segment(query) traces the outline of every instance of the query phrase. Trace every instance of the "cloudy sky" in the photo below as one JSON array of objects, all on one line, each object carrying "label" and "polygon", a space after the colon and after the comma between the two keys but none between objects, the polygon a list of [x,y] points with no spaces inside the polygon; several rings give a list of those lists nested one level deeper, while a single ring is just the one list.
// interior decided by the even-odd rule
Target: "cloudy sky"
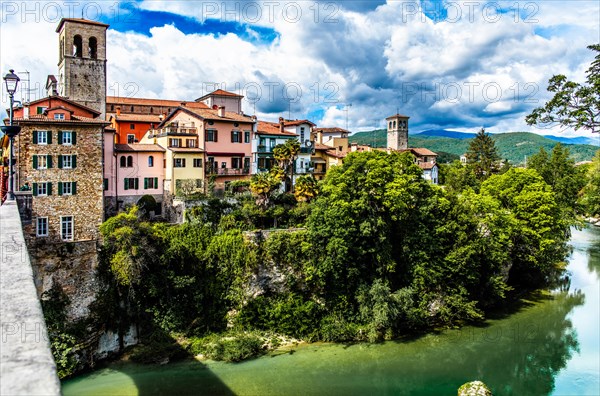
[{"label": "cloudy sky", "polygon": [[[108,95],[193,100],[219,87],[245,95],[243,109],[248,114],[257,114],[261,119],[276,120],[279,116],[310,119],[320,126],[340,126],[355,131],[384,127],[384,117],[398,112],[410,116],[411,132],[440,128],[474,132],[483,126],[490,132],[531,131],[535,133],[592,136],[583,130],[538,129],[525,125],[524,116],[551,97],[546,92],[547,80],[554,74],[566,74],[570,79],[582,82],[594,54],[585,47],[600,42],[600,1],[487,2],[483,1],[279,1],[121,1],[1,1],[0,64],[2,76],[12,67],[18,72],[29,71],[32,100],[42,95],[47,74],[57,74],[58,40],[55,30],[61,17],[84,17],[108,24]],[[3,109],[7,107],[7,96],[2,90]],[[27,97],[24,91],[16,99]]]}]

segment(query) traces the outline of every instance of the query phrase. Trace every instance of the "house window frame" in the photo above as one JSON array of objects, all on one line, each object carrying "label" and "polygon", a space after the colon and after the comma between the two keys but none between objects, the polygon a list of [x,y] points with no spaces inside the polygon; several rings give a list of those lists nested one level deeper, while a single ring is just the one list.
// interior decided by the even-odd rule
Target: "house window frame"
[{"label": "house window frame", "polygon": [[193,161],[193,167],[196,168],[202,168],[202,164],[203,160],[202,158],[194,158]]},{"label": "house window frame", "polygon": [[37,183],[37,196],[48,196],[48,192],[47,183],[45,182],[40,182],[42,183]]},{"label": "house window frame", "polygon": [[60,216],[60,226],[61,224],[60,233],[62,241],[72,241],[74,238],[74,218],[71,214],[67,216]]},{"label": "house window frame", "polygon": [[72,145],[73,139],[73,132],[71,131],[62,131],[60,132],[62,135],[62,145]]},{"label": "house window frame", "polygon": [[73,169],[72,164],[73,155],[68,154],[66,155],[61,155],[62,159],[61,158],[62,164],[62,169]]},{"label": "house window frame", "polygon": [[53,120],[65,120],[65,113],[55,113],[53,118],[55,119]]},{"label": "house window frame", "polygon": [[127,134],[127,144],[134,144],[135,142],[135,134]]},{"label": "house window frame", "polygon": [[36,131],[37,135],[37,144],[40,145],[48,145],[48,135],[49,131],[45,130],[39,130],[41,131]]},{"label": "house window frame", "polygon": [[[39,237],[47,237],[48,235],[48,217],[38,217],[36,221],[36,236]],[[44,223],[42,227],[40,226],[40,222],[41,220],[43,224]],[[39,232],[41,228],[43,232]]]},{"label": "house window frame", "polygon": [[186,163],[185,158],[174,158],[173,163],[174,168],[184,168],[186,167]]},{"label": "house window frame", "polygon": [[62,195],[65,196],[69,196],[73,195],[73,183],[71,182],[62,182]]}]

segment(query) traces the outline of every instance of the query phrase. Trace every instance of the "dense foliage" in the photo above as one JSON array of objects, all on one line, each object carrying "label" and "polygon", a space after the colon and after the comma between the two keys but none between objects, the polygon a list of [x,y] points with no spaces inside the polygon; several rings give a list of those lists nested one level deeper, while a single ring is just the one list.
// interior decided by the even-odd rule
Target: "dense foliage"
[{"label": "dense foliage", "polygon": [[[573,209],[566,206],[575,203],[567,176],[573,167],[560,147],[545,161],[540,153],[541,174],[547,163],[564,163],[567,174],[555,175],[552,186],[536,169],[507,169],[480,182],[471,168],[455,163],[447,173],[447,187],[443,189],[424,180],[410,153],[365,152],[348,154],[343,164],[330,170],[309,202],[298,202],[293,195],[272,191],[267,207],[254,196],[242,195],[230,200],[211,199],[186,214],[186,223],[177,225],[149,222],[135,208],[107,220],[101,227],[103,238],[101,271],[105,286],[94,310],[97,321],[121,334],[132,322],[138,325],[145,345],[131,356],[140,361],[154,361],[154,353],[176,358],[182,351],[235,362],[263,352],[273,334],[312,340],[339,341],[378,341],[412,334],[436,327],[453,326],[484,319],[487,312],[532,289],[547,286],[561,275]],[[275,218],[291,229],[262,233],[255,229],[273,227]],[[587,188],[597,188],[597,178],[590,178]],[[70,348],[68,338],[61,347],[62,354]]]}]

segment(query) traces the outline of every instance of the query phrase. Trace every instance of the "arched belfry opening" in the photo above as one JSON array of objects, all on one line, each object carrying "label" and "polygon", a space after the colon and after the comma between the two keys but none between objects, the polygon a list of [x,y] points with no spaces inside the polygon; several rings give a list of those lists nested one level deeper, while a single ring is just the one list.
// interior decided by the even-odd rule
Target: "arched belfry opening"
[{"label": "arched belfry opening", "polygon": [[79,35],[75,35],[73,41],[73,56],[78,57],[82,57],[83,53],[82,52],[82,37]]},{"label": "arched belfry opening", "polygon": [[89,57],[92,59],[97,59],[97,41],[96,37],[90,37],[89,40]]}]

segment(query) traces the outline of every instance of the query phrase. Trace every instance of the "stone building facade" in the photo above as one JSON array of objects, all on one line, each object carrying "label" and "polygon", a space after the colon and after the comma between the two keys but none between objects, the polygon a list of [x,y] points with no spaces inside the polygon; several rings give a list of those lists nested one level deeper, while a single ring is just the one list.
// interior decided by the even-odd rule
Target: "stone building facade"
[{"label": "stone building facade", "polygon": [[56,30],[59,35],[59,73],[58,90],[60,95],[98,111],[102,114],[100,118],[104,118],[106,107],[106,32],[108,25],[90,20],[71,18],[62,18]]},{"label": "stone building facade", "polygon": [[387,130],[387,150],[406,150],[408,147],[408,121],[410,117],[398,114],[394,115],[386,118]]}]

